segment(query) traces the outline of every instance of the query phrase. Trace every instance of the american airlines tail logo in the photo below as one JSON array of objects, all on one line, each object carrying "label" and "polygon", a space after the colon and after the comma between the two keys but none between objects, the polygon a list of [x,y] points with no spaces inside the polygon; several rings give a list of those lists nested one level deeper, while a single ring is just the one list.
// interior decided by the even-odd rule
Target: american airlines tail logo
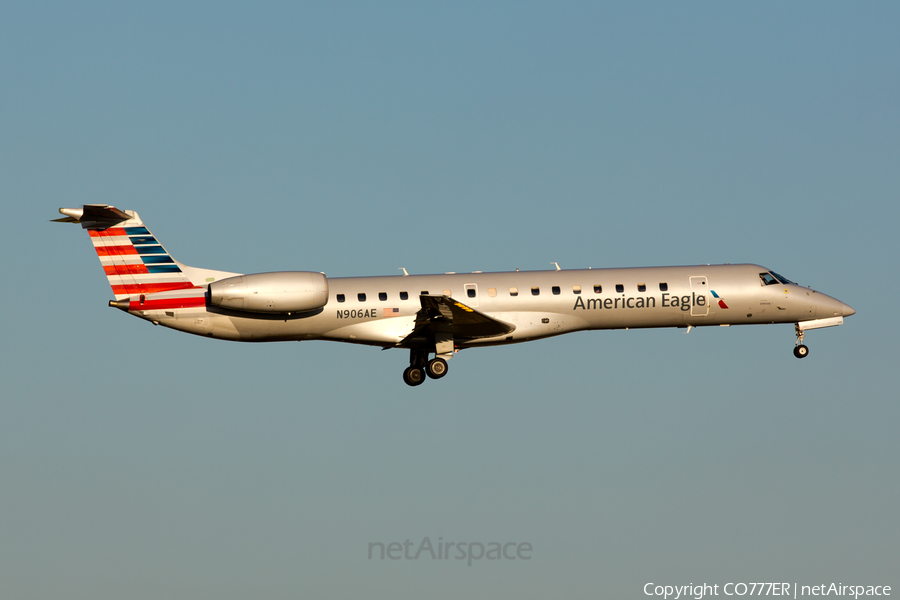
[{"label": "american airlines tail logo", "polygon": [[718,296],[716,292],[712,290],[710,290],[710,291],[714,298],[718,299],[718,305],[720,308],[727,309],[729,308],[722,299]]}]

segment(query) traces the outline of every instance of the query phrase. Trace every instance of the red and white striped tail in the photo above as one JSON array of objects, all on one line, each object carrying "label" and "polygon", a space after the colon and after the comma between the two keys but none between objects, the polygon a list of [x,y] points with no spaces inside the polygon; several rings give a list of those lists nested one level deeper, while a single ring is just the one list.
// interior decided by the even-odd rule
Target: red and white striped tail
[{"label": "red and white striped tail", "polygon": [[57,221],[70,222],[79,222],[88,232],[117,300],[162,292],[197,288],[174,260],[144,225],[137,213],[132,211],[122,211],[107,205],[87,205],[82,209],[59,209],[67,217]]}]

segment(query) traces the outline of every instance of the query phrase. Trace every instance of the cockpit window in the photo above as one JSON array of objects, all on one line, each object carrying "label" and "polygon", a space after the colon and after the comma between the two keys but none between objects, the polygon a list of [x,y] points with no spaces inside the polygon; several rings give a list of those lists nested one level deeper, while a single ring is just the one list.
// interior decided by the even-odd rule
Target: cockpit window
[{"label": "cockpit window", "polygon": [[792,281],[784,277],[777,273],[773,272],[769,272],[776,277],[782,284],[790,284],[797,285]]},{"label": "cockpit window", "polygon": [[774,272],[770,271],[768,272],[759,274],[761,280],[764,286],[765,285],[781,284],[785,285],[790,284],[796,285],[795,283]]}]

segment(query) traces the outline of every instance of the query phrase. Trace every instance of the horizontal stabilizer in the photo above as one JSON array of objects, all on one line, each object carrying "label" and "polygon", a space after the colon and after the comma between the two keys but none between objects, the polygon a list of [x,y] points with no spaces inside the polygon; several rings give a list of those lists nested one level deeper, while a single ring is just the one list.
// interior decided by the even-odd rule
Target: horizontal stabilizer
[{"label": "horizontal stabilizer", "polygon": [[85,205],[81,208],[60,208],[59,212],[65,216],[64,218],[52,220],[55,222],[76,223],[81,223],[88,227],[93,226],[100,228],[107,227],[132,218],[131,216],[117,208],[112,206],[103,204],[104,205]]}]

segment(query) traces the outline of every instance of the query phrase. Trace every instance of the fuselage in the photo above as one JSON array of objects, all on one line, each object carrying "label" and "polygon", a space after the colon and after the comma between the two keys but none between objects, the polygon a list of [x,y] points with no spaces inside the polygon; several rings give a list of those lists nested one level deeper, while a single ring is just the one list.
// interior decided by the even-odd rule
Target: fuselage
[{"label": "fuselage", "polygon": [[454,351],[479,346],[519,343],[582,330],[714,326],[778,323],[794,323],[796,336],[794,356],[804,359],[810,350],[802,341],[807,330],[839,325],[856,311],[837,299],[796,284],[760,265],[750,264],[531,271],[453,273],[371,277],[327,277],[322,273],[299,271],[241,274],[191,267],[173,259],[135,212],[106,205],[85,205],[81,208],[61,208],[62,222],[80,224],[87,231],[116,299],[110,305],[156,324],[200,336],[246,342],[327,340],[409,350],[409,366],[403,372],[404,382],[411,386],[445,376]]},{"label": "fuselage", "polygon": [[835,298],[781,279],[772,281],[768,268],[752,264],[533,271],[455,273],[424,275],[328,278],[328,303],[317,311],[287,315],[267,315],[225,310],[211,306],[129,311],[156,323],[194,334],[230,340],[254,342],[321,339],[389,347],[397,346],[412,331],[422,295],[446,295],[480,312],[514,326],[514,330],[504,335],[456,341],[457,348],[522,342],[581,330],[789,323],[851,315],[856,311]]}]

